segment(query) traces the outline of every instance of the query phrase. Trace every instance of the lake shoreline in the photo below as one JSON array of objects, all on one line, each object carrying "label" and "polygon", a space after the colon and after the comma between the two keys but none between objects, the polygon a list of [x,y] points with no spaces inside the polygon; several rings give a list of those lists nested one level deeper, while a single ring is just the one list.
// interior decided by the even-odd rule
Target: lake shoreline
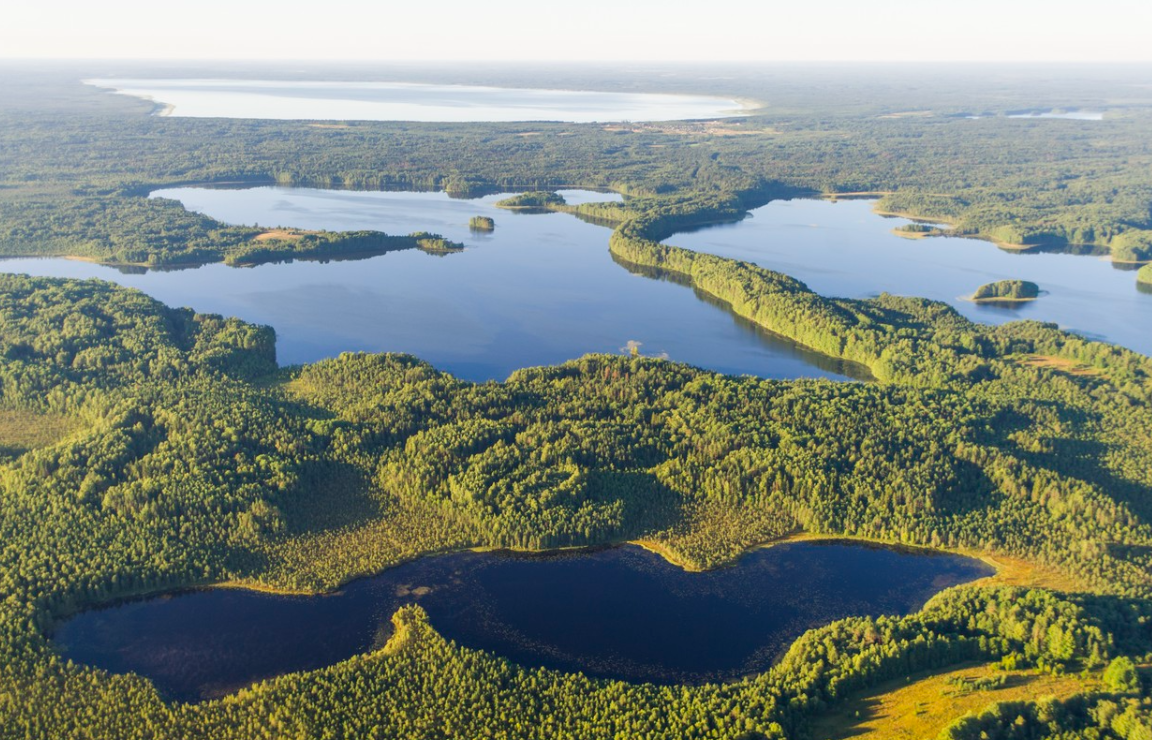
[{"label": "lake shoreline", "polygon": [[[803,633],[853,615],[918,614],[933,597],[951,586],[979,581],[992,568],[974,559],[942,553],[940,560],[920,550],[812,540],[778,555],[742,558],[739,566],[691,575],[646,550],[624,546],[532,551],[498,549],[493,560],[471,550],[424,558],[380,572],[374,579],[316,596],[259,599],[267,592],[234,593],[234,587],[172,591],[80,613],[53,633],[56,647],[65,658],[117,673],[136,673],[150,680],[165,700],[191,704],[213,699],[283,675],[323,669],[355,657],[375,654],[393,644],[397,614],[413,605],[425,611],[435,632],[469,649],[485,651],[530,669],[546,669],[629,683],[682,686],[734,681],[767,671]],[[681,638],[718,618],[728,629],[711,637],[709,650],[695,650]],[[796,572],[811,573],[811,599],[778,587]],[[602,598],[585,602],[575,585],[595,582]],[[752,600],[745,598],[754,582],[763,586]],[[578,629],[605,620],[610,629]],[[167,657],[173,649],[184,657],[175,662]],[[651,622],[665,627],[649,632]],[[624,608],[634,601],[637,613]]]}]

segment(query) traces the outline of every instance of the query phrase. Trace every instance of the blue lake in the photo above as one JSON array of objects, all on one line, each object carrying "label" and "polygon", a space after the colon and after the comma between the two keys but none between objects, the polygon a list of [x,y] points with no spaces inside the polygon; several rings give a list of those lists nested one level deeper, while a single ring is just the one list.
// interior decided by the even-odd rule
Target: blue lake
[{"label": "blue lake", "polygon": [[[261,187],[245,189],[178,188],[155,192],[227,223],[332,230],[372,229],[399,235],[426,229],[467,245],[464,252],[442,256],[408,250],[348,261],[279,263],[239,269],[220,264],[173,271],[134,271],[63,259],[14,259],[0,262],[0,270],[50,276],[106,279],[143,290],[167,304],[236,317],[276,328],[281,364],[308,363],[347,351],[410,352],[460,377],[478,381],[503,378],[521,367],[556,364],[590,353],[640,352],[722,372],[772,378],[868,378],[866,371],[807,350],[732,315],[725,307],[688,287],[615,262],[607,249],[609,230],[566,214],[509,212],[493,205],[507,194],[456,200],[443,193],[367,192]],[[769,202],[738,223],[711,226],[669,238],[675,245],[751,262],[797,277],[821,294],[864,299],[884,291],[945,301],[973,320],[994,323],[1027,318],[1053,322],[1084,335],[1152,354],[1152,294],[1138,289],[1134,273],[1093,254],[1006,251],[984,241],[946,237],[911,240],[894,235],[891,229],[908,221],[877,216],[867,200]],[[1045,293],[1035,302],[1005,305],[977,304],[963,299],[983,283],[1016,278],[1036,281]],[[618,194],[563,190],[569,204],[619,199]],[[471,232],[467,222],[475,215],[491,216],[497,224],[493,233]]]},{"label": "blue lake", "polygon": [[[1138,288],[1133,265],[1114,265],[1107,257],[1088,248],[1062,251],[1008,251],[981,240],[951,237],[936,237],[914,240],[892,234],[892,228],[909,223],[907,219],[881,217],[872,211],[874,201],[858,200],[777,200],[752,211],[749,217],[736,223],[711,226],[669,238],[668,243],[698,251],[746,261],[799,278],[821,295],[855,298],[871,297],[883,292],[929,298],[946,302],[971,319],[989,324],[1024,319],[1053,322],[1068,330],[1152,355],[1152,295]],[[1005,305],[979,304],[964,300],[983,284],[1005,279],[1021,279],[1036,282],[1044,293],[1037,301]]]},{"label": "blue lake", "polygon": [[257,680],[292,671],[316,669],[382,646],[391,633],[391,615],[403,604],[420,603],[436,631],[466,647],[487,650],[526,666],[540,666],[632,681],[671,683],[731,680],[767,669],[802,632],[844,617],[911,613],[941,589],[992,574],[983,562],[958,556],[845,543],[792,543],[748,553],[736,566],[703,573],[688,573],[649,552],[633,547],[533,554],[467,552],[421,559],[351,584],[337,594],[312,597],[279,596],[232,589],[210,589],[134,601],[82,613],[59,627],[54,640],[65,657],[119,673],[135,672],[151,679],[167,698],[190,701],[219,696]]},{"label": "blue lake", "polygon": [[[333,230],[373,229],[399,235],[427,229],[468,245],[464,253],[437,255],[416,251],[395,252],[360,260],[267,264],[252,268],[232,268],[221,263],[183,270],[135,272],[65,259],[17,259],[0,262],[0,270],[50,276],[106,279],[142,290],[171,306],[183,306],[273,326],[278,334],[278,358],[282,364],[308,363],[346,351],[410,352],[446,371],[471,380],[502,379],[522,367],[557,364],[590,353],[639,352],[730,373],[776,378],[821,377],[844,379],[857,370],[767,333],[698,296],[683,285],[633,274],[613,261],[607,246],[609,230],[560,213],[529,214],[499,209],[492,205],[507,194],[472,200],[453,199],[442,193],[334,191],[266,187],[241,190],[185,188],[155,192],[228,223]],[[618,199],[614,195],[584,191],[562,191],[569,203]],[[474,215],[492,216],[497,228],[490,234],[470,232],[467,222]]]}]

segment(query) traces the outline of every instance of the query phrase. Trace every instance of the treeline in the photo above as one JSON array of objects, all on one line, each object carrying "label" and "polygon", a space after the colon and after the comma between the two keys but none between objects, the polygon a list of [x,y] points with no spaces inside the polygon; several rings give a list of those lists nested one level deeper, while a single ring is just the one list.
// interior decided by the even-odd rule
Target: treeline
[{"label": "treeline", "polygon": [[179,201],[125,196],[103,195],[78,197],[72,196],[33,197],[10,200],[0,196],[0,254],[7,256],[78,256],[116,264],[162,266],[219,261],[226,251],[242,248],[262,232],[256,228],[226,226],[205,216],[187,211]]},{"label": "treeline", "polygon": [[438,253],[463,251],[464,246],[457,242],[453,242],[438,235],[420,232],[405,236],[393,236],[373,231],[354,231],[350,232],[326,232],[293,234],[286,237],[249,242],[241,246],[230,249],[224,253],[224,262],[233,266],[248,266],[282,260],[324,260],[373,255],[416,248]]},{"label": "treeline", "polygon": [[1063,738],[1093,738],[1097,740],[1141,740],[1152,735],[1152,709],[1146,699],[1105,694],[1086,694],[1062,702],[1051,698],[1028,702],[1004,702],[995,704],[976,715],[961,719],[941,733],[940,740],[1041,740]]},{"label": "treeline", "polygon": [[513,209],[543,209],[567,205],[565,199],[556,192],[548,191],[531,191],[500,200],[495,205],[500,208]]},{"label": "treeline", "polygon": [[1004,280],[983,285],[974,292],[971,298],[975,301],[1017,300],[1028,300],[1036,298],[1039,294],[1039,286],[1032,282],[1020,280]]}]

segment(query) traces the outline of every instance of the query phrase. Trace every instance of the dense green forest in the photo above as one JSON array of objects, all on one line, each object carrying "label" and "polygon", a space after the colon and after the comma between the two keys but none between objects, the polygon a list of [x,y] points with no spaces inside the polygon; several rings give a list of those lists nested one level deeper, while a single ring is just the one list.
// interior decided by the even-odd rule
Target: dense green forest
[{"label": "dense green forest", "polygon": [[529,209],[546,208],[566,205],[566,201],[559,193],[548,191],[534,191],[524,193],[500,200],[496,203],[497,207],[509,209]]},{"label": "dense green forest", "polygon": [[[560,366],[520,370],[502,383],[467,384],[411,356],[348,354],[309,366],[280,368],[272,329],[170,307],[108,282],[0,277],[0,737],[185,738],[808,738],[812,719],[831,704],[886,680],[976,661],[1103,675],[1103,688],[1066,700],[1000,705],[948,728],[946,737],[1148,737],[1152,716],[1139,667],[1152,659],[1152,359],[1036,322],[976,325],[943,304],[915,298],[833,299],[784,274],[660,243],[678,230],[705,222],[736,219],[767,198],[803,193],[893,190],[884,207],[953,221],[968,233],[1070,239],[1073,223],[1096,242],[1149,229],[1148,131],[1152,121],[1135,109],[1100,122],[957,118],[954,106],[932,117],[824,116],[808,109],[731,125],[775,130],[719,136],[691,128],[533,125],[536,137],[515,126],[360,124],[321,129],[301,123],[148,118],[137,104],[62,86],[72,117],[15,89],[12,105],[0,110],[0,245],[11,254],[63,254],[151,263],[329,256],[387,244],[454,249],[431,235],[292,234],[254,244],[255,229],[227,227],[145,194],[155,185],[197,181],[550,192],[567,184],[624,192],[626,203],[577,206],[577,214],[616,223],[609,248],[620,263],[668,274],[764,328],[870,370],[875,382],[777,381],[730,377],[644,357],[590,356]],[[444,641],[416,606],[398,611],[387,647],[325,669],[280,677],[214,702],[171,705],[140,677],[111,675],[61,659],[50,643],[53,625],[73,612],[120,597],[227,581],[262,588],[317,592],[422,554],[469,547],[547,548],[642,539],[687,568],[720,567],[757,544],[797,532],[852,536],[1019,560],[1062,576],[1063,590],[993,582],[947,590],[908,618],[845,619],[803,635],[772,670],[727,685],[641,686],[521,667]]]},{"label": "dense green forest", "polygon": [[[521,371],[504,383],[461,383],[408,356],[348,354],[310,367],[277,370],[271,330],[163,306],[137,292],[103,283],[0,277],[3,405],[26,415],[76,419],[66,437],[20,455],[3,470],[4,589],[10,596],[2,610],[6,731],[15,736],[73,736],[84,726],[112,736],[245,737],[267,730],[334,737],[380,723],[386,737],[456,734],[520,737],[667,736],[796,735],[819,707],[854,689],[914,670],[1007,655],[1053,670],[1097,666],[1114,656],[1150,652],[1147,502],[1122,494],[1148,488],[1148,359],[1035,324],[982,328],[940,305],[893,299],[830,305],[779,275],[789,290],[761,289],[762,306],[784,297],[811,301],[813,337],[838,308],[872,327],[857,342],[885,347],[911,375],[884,383],[781,382],[720,376],[660,360],[593,356],[563,366]],[[401,627],[386,650],[314,673],[283,677],[222,701],[187,707],[165,705],[147,683],[60,662],[46,640],[54,620],[88,604],[127,594],[228,579],[297,590],[326,588],[424,552],[473,546],[549,547],[642,537],[660,543],[685,563],[703,567],[730,561],[752,544],[798,529],[1011,554],[1052,564],[1109,595],[1074,597],[1003,587],[957,589],[940,595],[926,611],[905,619],[848,620],[809,634],[768,674],[730,685],[677,689],[619,684],[520,668],[446,644],[414,609],[396,616]],[[1099,377],[1068,375],[1018,361],[1038,351],[1100,366]],[[471,697],[495,693],[496,706],[478,713]]]},{"label": "dense green forest", "polygon": [[[110,736],[245,737],[269,731],[322,737],[379,727],[386,737],[465,734],[517,737],[801,735],[814,712],[852,690],[916,670],[1004,656],[1052,670],[1076,670],[1151,651],[1148,502],[1148,359],[1031,323],[992,328],[969,323],[947,307],[918,300],[828,301],[783,276],[721,260],[709,272],[693,269],[721,297],[721,284],[750,291],[766,325],[780,308],[806,304],[791,331],[815,341],[841,333],[845,355],[870,364],[882,383],[781,382],[721,376],[658,360],[604,356],[515,373],[506,383],[465,384],[407,356],[349,354],[310,367],[277,369],[271,330],[163,306],[137,292],[102,283],[9,277],[0,278],[3,405],[31,417],[75,419],[66,436],[16,457],[3,471],[4,605],[4,711],[11,736],[73,736],[83,725]],[[800,529],[1012,555],[1055,566],[1103,595],[1073,597],[1003,586],[951,590],[912,618],[843,621],[805,636],[771,672],[735,684],[678,689],[620,684],[521,668],[444,643],[415,609],[397,615],[399,629],[387,649],[322,671],[279,678],[221,701],[186,707],[166,705],[146,683],[60,662],[46,640],[53,621],[74,610],[121,595],[224,580],[300,590],[322,589],[425,552],[473,546],[551,547],[644,537],[696,568],[728,563],[750,545]],[[1099,375],[1071,374],[1025,361],[1039,353],[1092,365]],[[477,712],[474,696],[494,694],[494,707]]]},{"label": "dense green forest", "polygon": [[1005,280],[983,285],[974,292],[971,298],[975,301],[1015,300],[1029,300],[1037,298],[1040,293],[1039,286],[1034,282],[1019,280]]}]

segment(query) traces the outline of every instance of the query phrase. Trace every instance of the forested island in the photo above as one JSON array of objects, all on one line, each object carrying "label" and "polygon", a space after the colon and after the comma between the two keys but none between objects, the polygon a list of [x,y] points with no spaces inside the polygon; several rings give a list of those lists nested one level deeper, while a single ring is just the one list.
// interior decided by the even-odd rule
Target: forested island
[{"label": "forested island", "polygon": [[[392,236],[379,232],[368,231],[350,232],[317,232],[301,233],[288,230],[274,230],[259,234],[249,242],[237,245],[224,253],[223,261],[230,266],[252,266],[274,261],[343,259],[376,255],[398,250],[417,249],[437,253],[447,253],[463,251],[463,245],[426,232],[419,232],[406,236]],[[149,266],[164,265],[165,260],[150,255],[142,264]]]},{"label": "forested island", "polygon": [[[626,202],[588,206],[614,225],[609,246],[615,258],[689,286],[760,328],[869,369],[874,382],[778,381],[726,376],[655,358],[591,355],[558,366],[521,369],[503,382],[465,383],[409,355],[349,353],[307,366],[279,367],[272,329],[161,304],[137,291],[101,282],[0,275],[0,712],[3,736],[125,738],[386,737],[819,739],[813,722],[867,692],[919,687],[955,711],[964,692],[986,699],[970,717],[944,712],[946,738],[1144,738],[1152,726],[1145,669],[1152,651],[1152,359],[1037,322],[972,323],[946,305],[914,297],[832,298],[783,273],[662,243],[680,229],[738,218],[770,198],[825,192],[889,191],[883,207],[956,222],[959,233],[1024,243],[1059,241],[1139,248],[1152,200],[1148,112],[1056,130],[1037,120],[878,117],[876,108],[832,116],[798,104],[772,134],[709,136],[694,130],[533,124],[551,135],[526,137],[518,127],[357,125],[333,131],[297,123],[148,118],[144,106],[59,85],[78,110],[67,118],[15,88],[0,116],[0,246],[6,254],[62,255],[154,265],[234,260],[263,231],[227,226],[146,193],[162,184],[201,181],[524,192],[548,208],[570,207],[540,194],[571,185],[616,189]],[[62,659],[50,641],[59,620],[116,599],[219,584],[280,592],[318,593],[420,556],[473,548],[545,549],[637,541],[689,570],[721,567],[761,544],[810,535],[933,548],[981,557],[998,566],[995,578],[943,592],[909,617],[847,618],[804,634],[772,669],[731,683],[675,686],[614,681],[525,667],[445,641],[418,606],[397,611],[391,638],[377,650],[324,669],[280,676],[215,701],[171,704],[138,675],[114,675]],[[421,249],[459,249],[430,234],[399,236],[283,234],[264,256],[323,257],[341,249],[408,239]],[[992,678],[948,683],[939,676],[970,668]],[[1027,693],[1033,681],[1056,687],[1050,699]],[[898,169],[882,154],[894,149],[906,156]],[[974,106],[942,99],[941,112]],[[1051,162],[1054,139],[1068,156]]]},{"label": "forested island", "polygon": [[565,200],[559,193],[547,191],[532,191],[501,200],[496,203],[497,207],[508,209],[544,209],[568,205]]},{"label": "forested island", "polygon": [[988,301],[1027,301],[1036,299],[1040,294],[1039,286],[1034,282],[1019,280],[1006,280],[984,285],[977,289],[970,299],[977,302]]},{"label": "forested island", "polygon": [[495,230],[495,221],[491,217],[481,216],[475,216],[470,219],[469,226],[472,231],[490,232]]},{"label": "forested island", "polygon": [[935,227],[926,224],[918,223],[912,223],[899,226],[892,231],[901,237],[913,239],[919,239],[938,234],[939,230]]},{"label": "forested island", "polygon": [[1137,280],[1144,284],[1152,285],[1152,265],[1143,265],[1137,273]]}]

